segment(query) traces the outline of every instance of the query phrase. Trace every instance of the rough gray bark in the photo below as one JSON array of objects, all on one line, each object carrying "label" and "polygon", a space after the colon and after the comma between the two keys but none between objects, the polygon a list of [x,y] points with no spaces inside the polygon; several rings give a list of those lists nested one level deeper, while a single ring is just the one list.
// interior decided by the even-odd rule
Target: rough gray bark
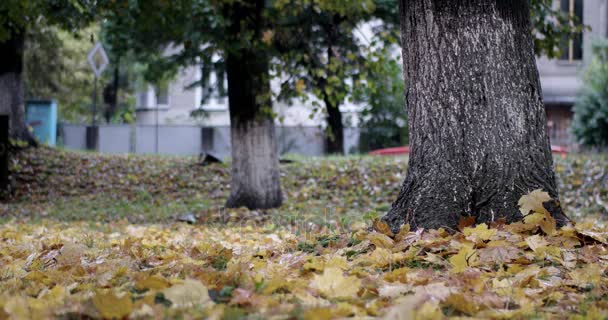
[{"label": "rough gray bark", "polygon": [[28,129],[25,122],[24,99],[23,78],[24,32],[15,32],[11,33],[11,38],[4,42],[0,43],[0,113],[10,114],[10,138],[26,141],[31,144],[35,144],[35,141]]},{"label": "rough gray bark", "polygon": [[225,207],[247,207],[251,209],[262,209],[279,207],[282,202],[282,196],[280,183],[279,165],[274,124],[273,119],[252,120],[236,125],[231,125],[232,153],[231,193]]},{"label": "rough gray bark", "polygon": [[[533,48],[528,1],[522,0],[400,0],[404,68],[407,90],[406,94],[409,122],[411,152],[406,177],[399,195],[391,209],[383,218],[396,232],[403,223],[409,223],[415,228],[455,227],[462,216],[475,216],[478,222],[490,222],[502,217],[510,222],[522,219],[517,204],[519,198],[530,191],[541,187],[557,200],[558,195],[552,166],[553,162],[546,127],[546,118]],[[554,209],[559,224],[564,222],[562,213]]]},{"label": "rough gray bark", "polygon": [[[270,112],[272,104],[270,92],[269,69],[269,58],[265,51],[247,45],[236,50],[231,50],[227,53],[226,62],[226,71],[228,84],[229,109],[231,126],[232,163],[231,194],[225,206],[230,207],[247,207],[251,209],[279,207],[282,203],[282,196],[280,182],[279,162],[274,123]],[[230,31],[231,36],[238,36],[242,32],[241,28],[245,28],[249,32],[254,32],[254,37],[260,38],[264,19],[261,13],[265,4],[265,0],[252,0],[244,3],[235,3],[231,8],[231,19],[236,22]]]}]

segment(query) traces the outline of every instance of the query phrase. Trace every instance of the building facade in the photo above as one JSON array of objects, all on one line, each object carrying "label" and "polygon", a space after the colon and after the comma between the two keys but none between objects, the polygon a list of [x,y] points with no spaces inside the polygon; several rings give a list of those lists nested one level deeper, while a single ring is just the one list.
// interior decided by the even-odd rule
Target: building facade
[{"label": "building facade", "polygon": [[582,74],[586,66],[592,59],[591,47],[594,40],[608,37],[608,0],[557,0],[554,5],[562,10],[578,17],[583,23],[592,29],[571,40],[563,43],[562,56],[558,59],[549,59],[543,56],[537,59],[547,116],[547,127],[552,144],[557,145],[571,146],[574,142],[569,130],[573,115],[572,108],[576,100],[577,95],[582,86]]},{"label": "building facade", "polygon": [[[547,128],[553,145],[572,146],[574,142],[569,130],[573,114],[572,109],[582,85],[582,72],[592,58],[591,45],[595,39],[608,37],[608,0],[555,0],[554,6],[565,12],[576,16],[592,29],[568,41],[564,41],[562,49],[563,53],[559,59],[550,59],[541,56],[537,60],[547,115]],[[138,92],[136,100],[137,106],[136,118],[139,125],[161,124],[217,126],[230,126],[227,97],[212,97],[202,104],[202,88],[186,89],[193,83],[201,78],[201,71],[199,67],[184,68],[167,88],[161,89],[150,86]],[[311,104],[295,101],[290,104],[278,102],[273,106],[278,115],[277,124],[286,127],[324,127],[324,115],[315,113],[311,118]],[[362,107],[352,104],[341,105],[346,127],[357,127],[358,115]],[[204,116],[192,117],[193,112],[202,110]],[[211,82],[215,81],[212,74]]]}]

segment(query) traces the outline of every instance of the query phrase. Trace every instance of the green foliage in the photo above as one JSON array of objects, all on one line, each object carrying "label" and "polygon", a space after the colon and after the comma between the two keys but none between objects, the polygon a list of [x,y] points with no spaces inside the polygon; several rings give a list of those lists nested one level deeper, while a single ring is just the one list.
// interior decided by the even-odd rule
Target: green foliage
[{"label": "green foliage", "polygon": [[[398,24],[397,3],[391,0],[331,1],[318,0],[316,1],[277,1],[276,6],[285,24],[296,25],[298,27],[278,29],[275,38],[280,50],[280,58],[274,66],[274,72],[282,81],[278,99],[287,100],[298,98],[304,101],[310,100],[312,107],[311,118],[316,113],[325,111],[328,115],[331,108],[337,108],[363,87],[370,84],[369,75],[376,71],[370,69],[368,65],[370,61],[374,61],[387,48],[398,42]],[[370,27],[372,32],[371,38],[365,37],[363,29]],[[327,136],[333,137],[328,122]]]},{"label": "green foliage", "polygon": [[56,25],[66,30],[74,31],[84,26],[93,20],[96,6],[105,1],[85,0],[55,0],[51,1],[47,0],[4,0],[0,2],[0,42],[10,39],[12,34],[21,32],[36,25],[42,16],[49,25]]},{"label": "green foliage", "polygon": [[608,41],[602,40],[593,44],[593,50],[594,58],[587,68],[584,78],[584,86],[580,94],[574,107],[574,117],[572,125],[572,131],[577,140],[584,145],[589,146],[608,147]]},{"label": "green foliage", "polygon": [[93,75],[86,61],[87,52],[92,46],[89,36],[94,35],[97,31],[96,27],[89,27],[76,34],[72,34],[52,25],[45,24],[42,18],[40,23],[36,27],[28,28],[26,40],[26,48],[24,56],[24,79],[26,90],[25,95],[26,99],[39,98],[47,99],[49,98],[56,99],[58,103],[60,120],[76,122],[88,121],[90,116],[89,108],[91,101],[91,95],[93,87]]},{"label": "green foliage", "polygon": [[582,21],[575,16],[571,16],[569,13],[561,11],[558,7],[554,7],[554,0],[530,0],[531,12],[531,20],[533,28],[535,51],[538,56],[545,55],[550,58],[559,58],[562,53],[561,45],[565,39],[570,39],[584,31],[590,30],[590,27],[584,25]]},{"label": "green foliage", "polygon": [[[99,26],[95,24],[75,32],[68,32],[56,26],[47,24],[45,18],[40,18],[38,24],[34,27],[27,29],[24,70],[25,94],[25,99],[55,99],[58,103],[60,120],[70,122],[91,122],[91,107],[94,76],[86,59],[88,53],[93,45],[92,41],[99,32]],[[109,69],[103,74],[98,83],[98,94],[102,96],[104,85],[113,82],[113,70],[119,63],[121,67],[120,78],[119,105],[111,122],[133,122],[134,100],[131,94],[134,81],[129,81],[133,76],[135,65],[132,59],[127,56],[120,61],[112,61]],[[99,98],[100,110],[108,107]]]},{"label": "green foliage", "polygon": [[407,115],[405,108],[404,83],[401,62],[386,55],[375,61],[369,61],[368,66],[371,76],[367,79],[368,85],[362,87],[356,95],[357,100],[365,105],[361,115],[361,122],[359,126],[361,128],[360,149],[363,152],[381,148],[400,146],[408,144]]}]

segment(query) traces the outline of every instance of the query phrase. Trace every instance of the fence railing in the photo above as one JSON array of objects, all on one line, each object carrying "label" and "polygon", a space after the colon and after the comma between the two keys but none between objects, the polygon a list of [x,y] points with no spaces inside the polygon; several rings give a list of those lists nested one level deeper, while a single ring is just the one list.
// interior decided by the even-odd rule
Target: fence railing
[{"label": "fence railing", "polygon": [[[61,124],[59,130],[59,140],[61,145],[68,149],[85,150],[90,149],[105,153],[167,154],[176,155],[196,155],[202,153],[211,153],[218,157],[223,158],[230,156],[231,149],[230,128],[226,126],[208,127],[185,125],[115,125],[101,125],[94,129],[96,133],[91,135],[91,128],[85,125]],[[286,127],[276,127],[277,133],[278,152],[282,154],[289,153],[311,156],[319,156],[325,153],[324,129],[319,127],[308,127],[302,126]],[[359,141],[359,128],[345,128],[345,153],[357,152]]]}]

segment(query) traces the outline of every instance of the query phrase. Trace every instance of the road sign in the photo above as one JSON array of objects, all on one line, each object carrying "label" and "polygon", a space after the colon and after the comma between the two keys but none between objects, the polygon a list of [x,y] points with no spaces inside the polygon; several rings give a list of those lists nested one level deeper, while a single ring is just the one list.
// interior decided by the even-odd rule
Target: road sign
[{"label": "road sign", "polygon": [[102,42],[97,42],[93,48],[88,54],[87,59],[96,77],[99,77],[107,67],[109,63],[109,60],[105,51],[101,43]]}]

